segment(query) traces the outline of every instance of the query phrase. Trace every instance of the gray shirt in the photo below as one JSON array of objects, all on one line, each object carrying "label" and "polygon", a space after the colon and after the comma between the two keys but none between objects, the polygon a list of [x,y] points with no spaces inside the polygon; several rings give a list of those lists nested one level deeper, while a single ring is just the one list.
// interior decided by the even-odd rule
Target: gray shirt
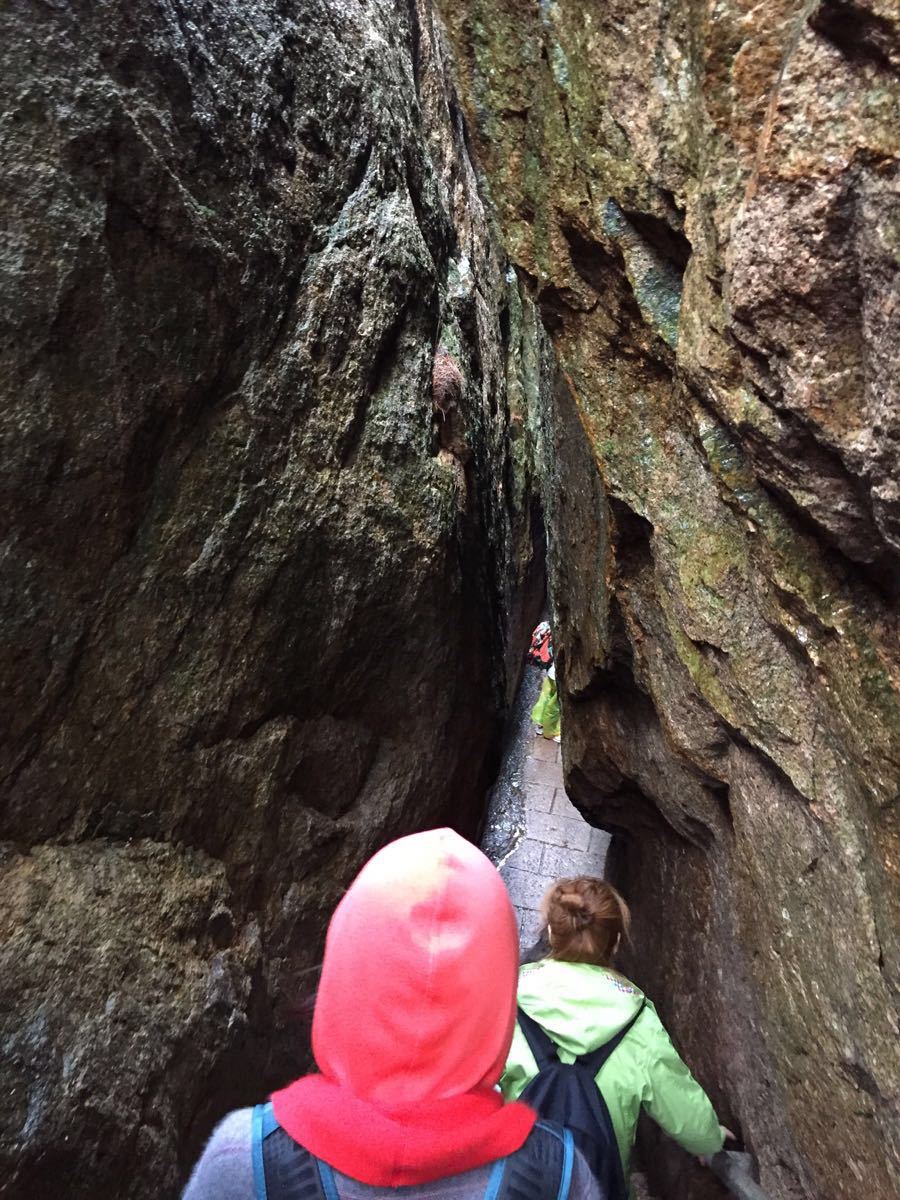
[{"label": "gray shirt", "polygon": [[[257,1200],[252,1170],[252,1109],[246,1108],[229,1113],[217,1126],[195,1167],[181,1200]],[[392,1188],[367,1185],[335,1171],[335,1180],[340,1200],[483,1200],[492,1164],[425,1184]],[[576,1150],[568,1200],[603,1200],[599,1187],[580,1153]],[[556,1200],[556,1182],[548,1188],[546,1200]]]}]

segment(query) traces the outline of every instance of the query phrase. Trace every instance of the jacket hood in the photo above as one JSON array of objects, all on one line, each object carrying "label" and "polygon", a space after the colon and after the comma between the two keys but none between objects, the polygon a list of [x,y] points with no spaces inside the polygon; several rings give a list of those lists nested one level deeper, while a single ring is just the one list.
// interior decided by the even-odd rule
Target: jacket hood
[{"label": "jacket hood", "polygon": [[640,989],[615,971],[585,963],[571,963],[547,959],[523,967],[519,975],[518,1002],[524,1011],[538,1022],[561,1048],[575,1055],[589,1053],[605,1043],[629,1022],[645,999]]},{"label": "jacket hood", "polygon": [[312,1028],[313,1053],[321,1074],[360,1098],[384,1107],[411,1106],[461,1095],[481,1086],[491,1088],[500,1077],[514,1028],[518,946],[514,913],[500,875],[480,851],[448,828],[403,837],[384,848],[366,864],[336,909],[329,927]]}]

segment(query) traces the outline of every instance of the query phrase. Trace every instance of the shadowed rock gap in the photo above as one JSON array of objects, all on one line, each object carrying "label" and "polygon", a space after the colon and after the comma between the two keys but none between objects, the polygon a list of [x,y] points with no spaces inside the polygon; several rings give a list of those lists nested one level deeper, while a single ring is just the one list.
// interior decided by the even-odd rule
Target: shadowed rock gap
[{"label": "shadowed rock gap", "polygon": [[[738,1123],[771,1191],[786,1200],[893,1200],[900,1185],[897,888],[898,632],[891,580],[899,550],[897,382],[895,12],[885,0],[701,11],[687,0],[526,6],[483,0],[443,6],[453,57],[429,1],[341,3],[161,5],[17,6],[2,14],[2,196],[10,234],[0,254],[2,496],[0,830],[1,1187],[9,1197],[173,1196],[212,1121],[306,1065],[295,1008],[308,993],[328,915],[363,858],[395,834],[445,821],[474,836],[546,571],[563,703],[563,786],[595,825],[616,833],[608,866],[636,912],[634,971],[727,1120]],[[709,1179],[650,1140],[645,1148],[662,1196],[704,1200]],[[463,377],[449,429],[436,415],[432,365],[440,347]]]}]

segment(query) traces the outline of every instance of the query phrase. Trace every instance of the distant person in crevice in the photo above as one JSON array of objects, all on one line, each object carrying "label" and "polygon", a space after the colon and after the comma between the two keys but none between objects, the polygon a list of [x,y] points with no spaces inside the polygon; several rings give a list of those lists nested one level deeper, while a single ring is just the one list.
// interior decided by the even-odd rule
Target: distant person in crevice
[{"label": "distant person in crevice", "polygon": [[230,1112],[216,1128],[191,1176],[182,1200],[395,1200],[401,1187],[404,1200],[522,1200],[607,1200],[567,1132],[538,1118],[527,1105],[505,1101],[496,1086],[509,1049],[515,1018],[518,937],[514,912],[499,874],[479,850],[448,829],[411,835],[389,844],[368,862],[340,902],[330,922],[313,1016],[312,1049],[319,1070],[274,1093],[269,1103]]},{"label": "distant person in crevice", "polygon": [[[544,896],[541,909],[550,953],[544,959],[521,966],[517,994],[520,1017],[500,1084],[505,1098],[518,1099],[538,1073],[535,1050],[567,1064],[591,1054],[588,1067],[608,1113],[621,1165],[621,1179],[627,1184],[638,1118],[642,1109],[690,1153],[706,1157],[720,1150],[727,1132],[719,1123],[712,1104],[677,1053],[649,998],[611,966],[615,951],[627,933],[630,915],[623,899],[607,882],[583,876],[555,881]],[[595,1073],[593,1069],[606,1053],[601,1046],[612,1051]],[[525,1095],[544,1113],[539,1100]]]},{"label": "distant person in crevice", "polygon": [[561,715],[556,680],[556,676],[551,627],[548,622],[542,621],[533,632],[528,653],[528,661],[547,672],[538,698],[531,712],[531,718],[535,725],[535,733],[558,743],[561,737]]}]

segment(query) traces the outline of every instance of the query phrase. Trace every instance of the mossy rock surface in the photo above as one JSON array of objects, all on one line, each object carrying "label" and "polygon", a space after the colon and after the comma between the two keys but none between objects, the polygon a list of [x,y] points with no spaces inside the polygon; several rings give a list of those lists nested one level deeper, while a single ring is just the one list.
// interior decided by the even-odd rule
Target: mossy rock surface
[{"label": "mossy rock surface", "polygon": [[[564,759],[569,792],[593,820],[617,833],[612,866],[637,916],[629,966],[654,998],[727,1123],[739,1124],[773,1196],[851,1200],[862,1192],[886,1200],[900,1192],[900,1138],[893,1099],[900,1089],[900,1045],[896,1036],[900,971],[898,517],[898,292],[897,12],[886,0],[810,5],[790,0],[752,9],[729,0],[704,11],[682,0],[540,3],[470,0],[443,5],[476,148],[511,256],[552,338],[561,378],[551,407],[532,411],[548,528],[551,593],[563,699]],[[662,1197],[701,1197],[708,1184],[656,1147],[654,1185]]]},{"label": "mossy rock surface", "polygon": [[[326,918],[362,860],[393,836],[446,822],[474,835],[497,754],[503,714],[520,675],[524,634],[540,609],[540,530],[534,509],[530,441],[507,384],[509,343],[534,334],[512,329],[516,287],[492,236],[452,97],[445,46],[427,5],[248,2],[105,3],[11,6],[0,16],[3,106],[0,188],[6,227],[0,258],[3,341],[3,567],[0,583],[2,948],[0,1190],[7,1197],[175,1198],[215,1119],[234,1105],[254,1103],[308,1065],[306,1031],[293,1016],[314,990]],[[436,410],[431,377],[438,346],[452,355],[463,382],[449,418]]]}]

